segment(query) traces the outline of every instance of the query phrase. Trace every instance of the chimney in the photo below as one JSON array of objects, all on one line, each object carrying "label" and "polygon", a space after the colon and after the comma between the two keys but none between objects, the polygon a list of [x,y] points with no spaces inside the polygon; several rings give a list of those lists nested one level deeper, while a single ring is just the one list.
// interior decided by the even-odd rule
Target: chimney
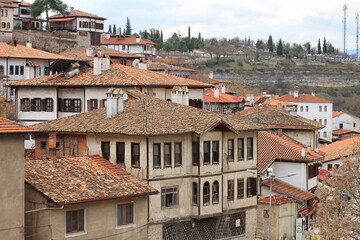
[{"label": "chimney", "polygon": [[118,95],[117,104],[116,114],[122,113],[124,110],[124,91],[121,89],[115,89],[115,91]]},{"label": "chimney", "polygon": [[315,92],[313,90],[311,93],[312,96],[315,96]]},{"label": "chimney", "polygon": [[208,75],[209,78],[213,79],[213,72],[210,72]]},{"label": "chimney", "polygon": [[78,69],[73,69],[72,71],[66,72],[64,73],[64,77],[68,79],[69,79],[74,76],[81,71]]},{"label": "chimney", "polygon": [[32,42],[28,41],[26,43],[26,47],[32,48]]},{"label": "chimney", "polygon": [[182,98],[182,104],[188,106],[189,104],[189,91],[187,86],[183,87],[182,88],[183,95]]},{"label": "chimney", "polygon": [[144,69],[147,70],[148,69],[148,65],[147,62],[145,62],[141,60],[138,64],[138,68],[140,69]]},{"label": "chimney", "polygon": [[109,88],[106,93],[107,97],[106,110],[106,116],[107,118],[111,118],[124,111],[124,100],[128,99],[127,98],[127,94],[121,89]]},{"label": "chimney", "polygon": [[290,115],[296,117],[297,115],[297,111],[290,111]]},{"label": "chimney", "polygon": [[111,36],[110,33],[106,33],[105,35],[105,39],[108,39],[106,40],[110,39]]},{"label": "chimney", "polygon": [[305,157],[305,149],[306,148],[302,147],[301,152],[301,156],[304,157]]},{"label": "chimney", "polygon": [[142,36],[137,36],[136,39],[136,43],[140,43],[141,37]]},{"label": "chimney", "polygon": [[221,85],[221,93],[224,93],[225,95],[226,91],[226,85]]},{"label": "chimney", "polygon": [[102,63],[101,70],[104,71],[109,71],[110,69],[110,57],[108,55],[104,55],[102,59],[101,58]]},{"label": "chimney", "polygon": [[92,48],[87,48],[86,51],[86,56],[91,57],[93,56],[93,52],[94,52]]},{"label": "chimney", "polygon": [[171,92],[171,101],[175,103],[181,104],[183,103],[182,98],[182,88],[178,86],[174,86]]},{"label": "chimney", "polygon": [[291,91],[290,90],[289,95],[293,95],[293,91]]},{"label": "chimney", "polygon": [[283,131],[282,129],[277,129],[277,135],[280,135],[278,136],[282,135]]},{"label": "chimney", "polygon": [[70,13],[72,14],[74,11],[74,7],[70,7]]},{"label": "chimney", "polygon": [[215,87],[213,91],[214,93],[214,98],[217,98],[218,100],[219,96],[219,88],[217,87]]},{"label": "chimney", "polygon": [[295,97],[293,98],[298,98],[299,96],[298,90],[295,90],[293,96]]},{"label": "chimney", "polygon": [[34,67],[30,66],[32,64],[26,63],[24,71],[24,79],[30,79],[35,77],[35,72],[33,71],[35,71]]},{"label": "chimney", "polygon": [[94,57],[93,64],[93,75],[99,75],[101,74],[102,66],[101,67],[102,63],[102,58],[100,54],[96,54]]}]

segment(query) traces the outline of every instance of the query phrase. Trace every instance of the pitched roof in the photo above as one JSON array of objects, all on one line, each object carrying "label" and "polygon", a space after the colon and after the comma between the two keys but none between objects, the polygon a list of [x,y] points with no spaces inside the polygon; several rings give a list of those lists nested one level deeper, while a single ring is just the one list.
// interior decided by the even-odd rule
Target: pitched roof
[{"label": "pitched roof", "polygon": [[283,106],[287,105],[285,106],[290,107],[296,106],[298,105],[294,103],[290,103],[282,101],[275,99],[267,98],[269,99],[266,99],[263,103],[264,105],[267,104],[275,106]]},{"label": "pitched roof", "polygon": [[194,133],[200,135],[218,126],[234,131],[249,130],[255,130],[263,127],[249,121],[239,121],[230,116],[204,110],[167,101],[148,96],[135,90],[127,90],[127,92],[136,97],[134,100],[129,100],[124,103],[124,111],[111,118],[106,118],[106,109],[104,108],[54,120],[47,121],[33,126],[45,132],[62,132],[85,133],[112,133],[128,135],[138,135],[142,136],[175,134]]},{"label": "pitched roof", "polygon": [[339,112],[333,111],[332,114],[332,118],[342,115],[344,112]]},{"label": "pitched roof", "polygon": [[219,97],[217,98],[214,97],[214,89],[210,89],[212,90],[207,90],[204,94],[204,102],[221,103],[234,103],[243,102],[244,100],[244,98],[224,93],[222,93],[219,89]]},{"label": "pitched roof", "polygon": [[124,87],[147,86],[156,86],[173,87],[174,85],[187,86],[190,88],[204,88],[213,87],[211,85],[194,80],[179,77],[159,72],[150,71],[118,64],[112,64],[110,70],[102,72],[102,74],[95,76],[92,68],[90,68],[83,70],[70,79],[65,78],[63,73],[24,80],[12,81],[5,84],[8,86],[31,86],[35,87],[44,86],[84,86],[93,87],[97,86],[110,87]]},{"label": "pitched roof", "polygon": [[65,51],[60,53],[62,55],[73,59],[82,60],[87,60],[92,61],[94,57],[92,56],[88,56],[87,57],[86,52],[88,48],[92,48],[94,53],[99,49],[101,50],[102,54],[109,55],[111,59],[112,57],[119,58],[125,58],[138,59],[141,57],[140,56],[124,52],[119,51],[104,47],[92,46],[90,47],[80,47],[69,49]]},{"label": "pitched roof", "polygon": [[157,71],[163,71],[168,70],[172,71],[187,72],[191,73],[196,71],[194,69],[186,68],[177,66],[164,63],[158,62],[149,62],[148,65],[148,70]]},{"label": "pitched roof", "polygon": [[[298,201],[284,194],[276,194],[278,195],[274,195],[271,197],[272,199],[272,204],[276,205],[280,205],[290,203],[294,203]],[[269,204],[270,201],[270,196],[265,196],[267,197],[260,197],[258,200],[259,203],[264,203]]]},{"label": "pitched roof", "polygon": [[141,38],[139,42],[136,41],[137,37],[135,36],[125,35],[122,35],[118,36],[110,36],[110,39],[104,39],[101,41],[101,45],[155,45],[157,44],[149,40]]},{"label": "pitched roof", "polygon": [[297,162],[299,161],[304,162],[314,162],[312,161],[323,159],[323,155],[312,150],[305,150],[305,146],[293,139],[283,134],[279,136],[265,131],[260,131],[258,134],[258,171],[261,173],[265,171],[274,161],[279,160],[285,160]]},{"label": "pitched roof", "polygon": [[299,94],[298,97],[294,97],[293,95],[289,94],[285,95],[284,95],[277,98],[276,99],[281,101],[292,102],[304,102],[321,103],[332,103],[332,101],[315,96],[314,96],[310,94]]},{"label": "pitched roof", "polygon": [[96,15],[95,15],[78,10],[73,10],[72,12],[67,15],[61,14],[59,14],[48,17],[48,19],[66,18],[71,17],[85,17],[97,19],[101,20],[105,20],[107,19]]},{"label": "pitched roof", "polygon": [[310,130],[320,129],[325,127],[319,123],[315,121],[304,118],[298,115],[296,116],[291,115],[289,112],[270,105],[266,105],[262,107],[256,107],[235,113],[235,117],[240,117],[243,119],[256,120],[260,124],[266,125],[270,128],[295,129]]},{"label": "pitched roof", "polygon": [[71,59],[69,58],[61,55],[48,52],[28,47],[18,44],[15,46],[8,44],[4,42],[0,42],[0,58],[17,58],[38,59],[49,59],[53,60],[56,59]]},{"label": "pitched roof", "polygon": [[5,134],[20,133],[31,134],[29,133],[39,132],[35,129],[29,128],[18,123],[7,119],[3,118],[0,117],[0,134]]},{"label": "pitched roof", "polygon": [[354,133],[356,134],[360,134],[357,132],[352,130],[342,129],[336,129],[338,130],[333,130],[333,135],[337,135],[338,136],[346,134]]},{"label": "pitched roof", "polygon": [[[286,195],[290,197],[299,201],[307,201],[315,197],[315,195],[306,191],[300,189],[296,187],[286,183],[278,179],[274,179],[272,183],[272,187],[275,191]],[[270,184],[270,180],[266,180],[262,182],[262,185],[268,186],[269,188]]]},{"label": "pitched roof", "polygon": [[57,204],[62,205],[81,202],[130,197],[158,194],[157,190],[142,182],[132,176],[124,170],[104,159],[98,156],[66,156],[54,159],[27,159],[25,162],[25,180],[43,194]]},{"label": "pitched roof", "polygon": [[345,139],[334,142],[326,146],[321,148],[320,150],[325,153],[325,159],[322,161],[325,162],[337,159],[344,157],[350,156],[354,154],[359,154],[360,152],[360,135],[356,135],[358,136],[353,136],[345,138]]}]

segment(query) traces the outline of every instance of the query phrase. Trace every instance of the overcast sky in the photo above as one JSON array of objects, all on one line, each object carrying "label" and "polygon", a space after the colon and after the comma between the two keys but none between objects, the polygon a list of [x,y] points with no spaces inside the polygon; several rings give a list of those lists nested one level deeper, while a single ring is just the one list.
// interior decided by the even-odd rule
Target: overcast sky
[{"label": "overcast sky", "polygon": [[304,43],[311,40],[312,45],[317,44],[317,40],[324,37],[337,48],[343,49],[343,21],[344,14],[342,9],[344,4],[348,4],[347,19],[347,49],[356,49],[356,12],[360,11],[360,0],[349,0],[345,2],[337,0],[211,0],[130,0],[61,0],[70,7],[107,18],[105,30],[108,30],[109,24],[124,28],[127,15],[129,18],[134,32],[151,28],[162,29],[165,38],[169,37],[175,32],[187,36],[187,26],[191,27],[192,36],[197,37],[200,31],[204,38],[217,37],[225,37],[230,38],[238,36],[242,38],[250,36],[251,39],[267,39],[270,34],[276,42],[280,38],[288,42]]}]

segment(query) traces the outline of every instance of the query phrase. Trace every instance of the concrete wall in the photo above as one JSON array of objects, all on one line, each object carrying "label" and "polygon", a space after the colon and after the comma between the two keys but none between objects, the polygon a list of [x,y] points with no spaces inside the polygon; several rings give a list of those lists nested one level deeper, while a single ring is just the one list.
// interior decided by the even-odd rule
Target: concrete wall
[{"label": "concrete wall", "polygon": [[0,135],[0,182],[2,183],[0,189],[0,210],[1,214],[0,223],[0,229],[7,229],[0,231],[0,239],[23,239],[24,235],[24,161],[24,140],[23,136],[17,135]]},{"label": "concrete wall", "polygon": [[271,165],[273,169],[276,177],[286,176],[290,173],[296,172],[296,176],[281,178],[281,181],[285,182],[296,187],[306,191],[308,190],[307,185],[307,168],[305,163],[280,162],[276,162]]}]

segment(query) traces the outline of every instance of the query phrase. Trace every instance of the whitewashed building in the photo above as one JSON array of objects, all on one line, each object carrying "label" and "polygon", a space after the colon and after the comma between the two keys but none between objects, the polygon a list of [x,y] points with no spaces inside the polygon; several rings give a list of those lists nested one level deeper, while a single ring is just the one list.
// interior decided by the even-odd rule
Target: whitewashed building
[{"label": "whitewashed building", "polygon": [[355,116],[354,115],[343,112],[333,112],[332,116],[333,118],[333,126],[332,130],[344,129],[347,130],[353,131],[360,132],[360,118]]}]

